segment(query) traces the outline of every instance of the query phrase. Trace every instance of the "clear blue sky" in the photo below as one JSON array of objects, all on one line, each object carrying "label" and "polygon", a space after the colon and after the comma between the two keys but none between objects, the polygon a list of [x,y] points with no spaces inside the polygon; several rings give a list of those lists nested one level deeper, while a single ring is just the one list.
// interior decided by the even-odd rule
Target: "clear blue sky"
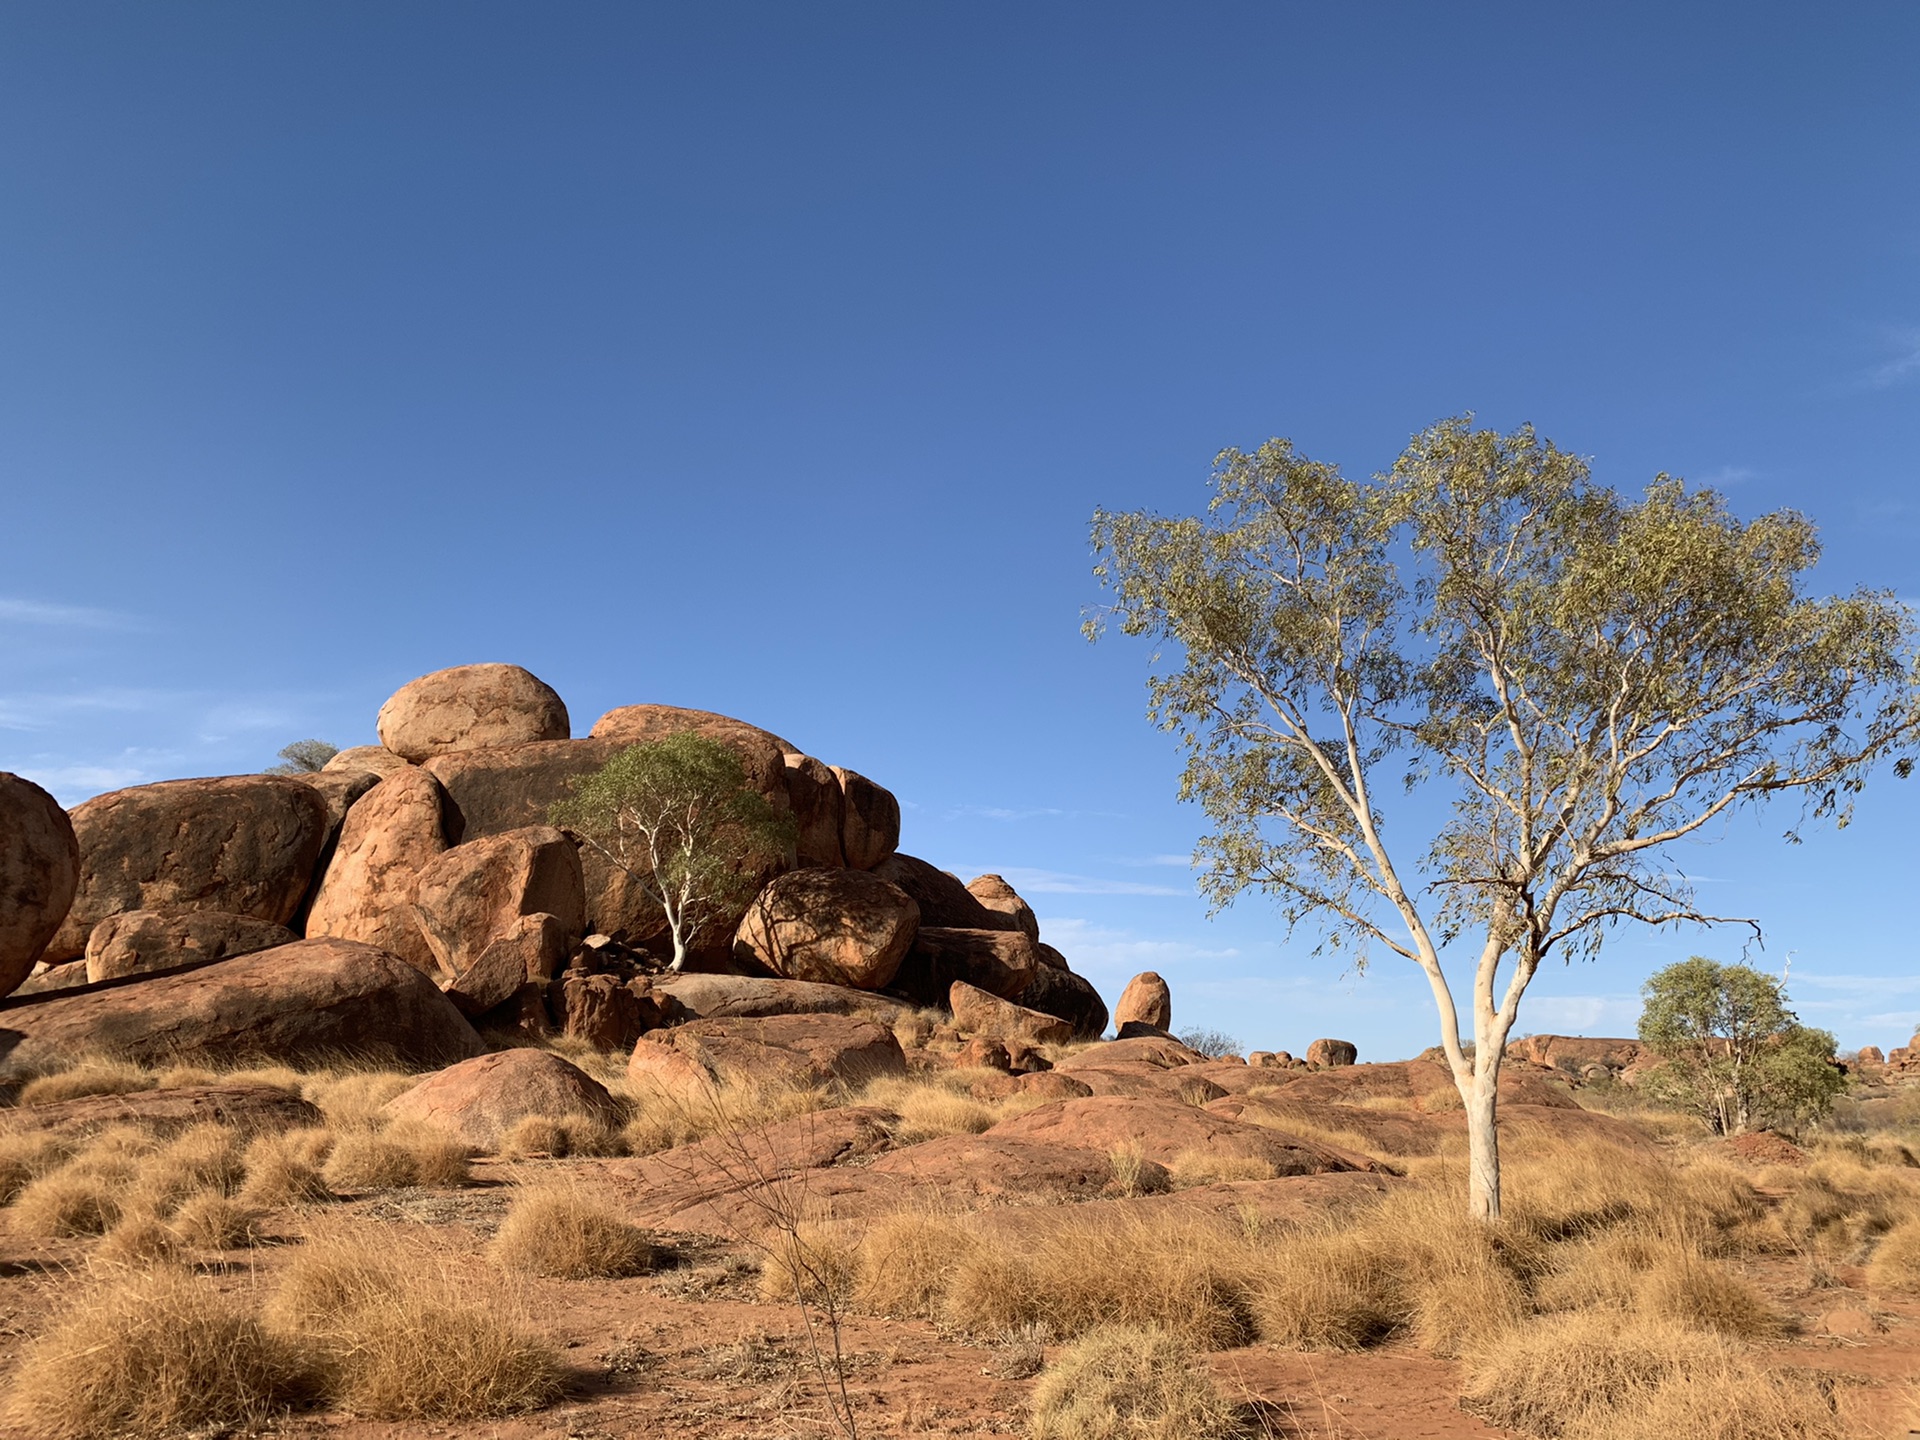
[{"label": "clear blue sky", "polygon": [[[904,847],[967,874],[999,868],[1027,892],[1053,939],[1109,993],[1149,964],[1172,981],[1177,1018],[1291,1050],[1333,1033],[1384,1059],[1432,1041],[1425,987],[1401,963],[1346,977],[1254,899],[1209,923],[1185,868],[1198,818],[1174,803],[1175,749],[1143,721],[1144,648],[1079,639],[1093,507],[1195,508],[1215,450],[1280,434],[1356,473],[1385,467],[1414,429],[1467,408],[1503,428],[1528,419],[1626,489],[1665,469],[1724,486],[1743,513],[1790,504],[1823,523],[1822,583],[1920,593],[1920,6],[1199,4],[63,4],[12,3],[0,15],[0,759],[68,800],[143,780],[261,768],[291,738],[370,742],[380,700],[414,674],[478,659],[522,662],[562,691],[581,731],[612,704],[657,700],[734,712],[894,787],[906,808]],[[1720,908],[1759,915],[1803,1011],[1850,1045],[1902,1043],[1920,1015],[1911,897],[1920,858],[1920,782],[1870,790],[1854,829],[1787,850],[1780,815],[1689,857]],[[1520,1028],[1621,1032],[1648,969],[1695,951],[1732,957],[1735,936],[1623,937],[1597,964],[1542,975]]]}]

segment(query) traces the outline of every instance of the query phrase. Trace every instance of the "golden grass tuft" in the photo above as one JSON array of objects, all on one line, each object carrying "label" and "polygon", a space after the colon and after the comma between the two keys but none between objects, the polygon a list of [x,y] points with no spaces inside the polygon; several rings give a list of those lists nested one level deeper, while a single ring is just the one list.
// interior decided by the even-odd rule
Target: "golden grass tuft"
[{"label": "golden grass tuft", "polygon": [[1204,1148],[1193,1148],[1177,1153],[1167,1167],[1172,1187],[1178,1189],[1232,1181],[1267,1180],[1275,1178],[1275,1168],[1272,1163],[1258,1157],[1224,1154]]},{"label": "golden grass tuft", "polygon": [[1920,1220],[1908,1220],[1891,1229],[1880,1241],[1867,1268],[1867,1280],[1871,1289],[1902,1294],[1920,1294]]},{"label": "golden grass tuft", "polygon": [[41,1131],[21,1131],[0,1134],[0,1206],[9,1205],[28,1184],[64,1164],[72,1155],[75,1146],[69,1139]]},{"label": "golden grass tuft", "polygon": [[1646,1315],[1736,1339],[1757,1340],[1775,1337],[1785,1330],[1784,1318],[1772,1309],[1752,1286],[1717,1263],[1677,1250],[1662,1257],[1641,1278],[1637,1291],[1638,1308]]},{"label": "golden grass tuft", "polygon": [[466,1146],[425,1125],[395,1125],[380,1133],[357,1129],[338,1136],[320,1173],[328,1187],[335,1190],[368,1190],[420,1185],[458,1185],[470,1178],[470,1157]]},{"label": "golden grass tuft", "polygon": [[421,1247],[377,1247],[351,1224],[317,1228],[288,1264],[266,1308],[266,1321],[275,1332],[306,1337],[315,1349],[327,1393],[337,1403],[370,1419],[445,1420],[487,1418],[535,1408],[559,1395],[562,1375],[554,1351],[527,1331],[516,1296],[452,1275]]},{"label": "golden grass tuft", "polygon": [[96,1059],[80,1062],[64,1070],[38,1077],[26,1083],[18,1093],[17,1104],[37,1105],[90,1096],[126,1094],[155,1088],[155,1077],[145,1068],[118,1061]]},{"label": "golden grass tuft", "polygon": [[881,1315],[934,1319],[940,1314],[940,1299],[955,1268],[983,1245],[978,1233],[957,1217],[929,1211],[907,1211],[880,1219],[869,1227],[859,1246],[859,1276],[852,1301],[860,1308]]},{"label": "golden grass tuft", "polygon": [[133,1214],[125,1217],[99,1241],[88,1257],[91,1264],[136,1267],[171,1261],[178,1257],[181,1247],[178,1236],[164,1220],[152,1214]]},{"label": "golden grass tuft", "polygon": [[102,1440],[127,1434],[152,1435],[187,1429],[225,1430],[262,1424],[279,1408],[309,1392],[308,1372],[296,1345],[267,1331],[232,1300],[204,1281],[169,1268],[123,1271],[78,1293],[47,1330],[27,1347],[6,1399],[6,1417],[24,1432],[49,1440]]},{"label": "golden grass tuft", "polygon": [[861,1097],[862,1102],[893,1110],[900,1118],[893,1135],[900,1145],[953,1135],[982,1133],[1003,1117],[1002,1108],[974,1098],[968,1091],[980,1079],[999,1072],[967,1070],[945,1070],[920,1075],[883,1077],[869,1083]]},{"label": "golden grass tuft", "polygon": [[1113,1147],[1109,1153],[1113,1189],[1122,1197],[1135,1198],[1145,1195],[1163,1193],[1171,1188],[1172,1181],[1167,1168],[1146,1157],[1142,1148],[1137,1142],[1129,1141]]},{"label": "golden grass tuft", "polygon": [[629,1106],[629,1119],[620,1132],[620,1141],[627,1154],[644,1155],[717,1136],[751,1131],[829,1107],[837,1100],[829,1091],[793,1082],[756,1082],[735,1078],[687,1091],[645,1080],[635,1081],[621,1077],[607,1087]]},{"label": "golden grass tuft", "polygon": [[1764,1371],[1747,1364],[1729,1363],[1678,1375],[1616,1409],[1586,1412],[1563,1430],[1566,1440],[1773,1440],[1857,1440],[1857,1432],[1843,1426],[1820,1386],[1810,1378]]},{"label": "golden grass tuft", "polygon": [[777,1231],[764,1239],[765,1252],[760,1281],[760,1297],[771,1302],[799,1301],[816,1306],[842,1306],[850,1299],[858,1282],[860,1267],[859,1248],[838,1226],[803,1221],[792,1228]]},{"label": "golden grass tuft", "polygon": [[539,1157],[562,1158],[573,1156],[610,1156],[624,1153],[625,1146],[620,1130],[587,1116],[552,1116],[530,1115],[515,1123],[502,1139],[499,1152],[504,1158],[519,1159]]},{"label": "golden grass tuft", "polygon": [[383,1130],[388,1119],[383,1109],[386,1103],[419,1081],[419,1077],[392,1070],[351,1070],[308,1077],[300,1090],[304,1097],[322,1110],[329,1128],[338,1132]]},{"label": "golden grass tuft", "polygon": [[1065,1348],[1036,1384],[1031,1401],[1031,1440],[1221,1440],[1247,1431],[1240,1409],[1227,1399],[1201,1357],[1184,1337],[1162,1330],[1112,1325],[1095,1328]]},{"label": "golden grass tuft", "polygon": [[124,1200],[126,1207],[166,1215],[193,1197],[209,1192],[224,1197],[238,1188],[244,1177],[245,1170],[239,1138],[229,1127],[206,1123],[186,1130],[159,1150],[143,1158]]},{"label": "golden grass tuft", "polygon": [[573,1186],[547,1186],[521,1190],[489,1249],[491,1257],[506,1268],[546,1277],[565,1279],[618,1278],[645,1273],[653,1268],[658,1256],[646,1233],[626,1221],[609,1206]]},{"label": "golden grass tuft", "polygon": [[172,1222],[173,1231],[185,1245],[207,1250],[226,1250],[251,1245],[257,1234],[260,1215],[253,1207],[217,1192],[207,1191],[193,1196],[181,1205]]},{"label": "golden grass tuft", "polygon": [[1733,1353],[1728,1341],[1674,1324],[1645,1321],[1623,1325],[1617,1312],[1596,1311],[1551,1317],[1510,1331],[1471,1357],[1464,1375],[1462,1406],[1494,1424],[1545,1437],[1558,1437],[1643,1399],[1672,1378],[1725,1367]]},{"label": "golden grass tuft", "polygon": [[128,1177],[116,1178],[72,1164],[32,1181],[19,1193],[12,1208],[12,1226],[16,1233],[44,1238],[81,1238],[105,1234],[121,1219],[122,1209],[119,1193]]},{"label": "golden grass tuft", "polygon": [[258,1135],[250,1142],[244,1155],[245,1178],[239,1194],[244,1203],[263,1209],[329,1200],[332,1194],[321,1171],[334,1142],[326,1129],[302,1129],[293,1131]]},{"label": "golden grass tuft", "polygon": [[1408,1313],[1392,1258],[1373,1242],[1372,1235],[1329,1228],[1281,1238],[1251,1279],[1253,1310],[1261,1337],[1271,1343],[1292,1349],[1350,1351],[1380,1342],[1408,1320]]}]

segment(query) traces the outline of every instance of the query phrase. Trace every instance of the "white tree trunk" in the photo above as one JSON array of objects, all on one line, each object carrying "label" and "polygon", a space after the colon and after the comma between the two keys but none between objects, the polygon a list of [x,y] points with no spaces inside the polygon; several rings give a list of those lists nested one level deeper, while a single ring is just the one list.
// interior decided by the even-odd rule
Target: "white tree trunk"
[{"label": "white tree trunk", "polygon": [[1470,1090],[1464,1095],[1469,1145],[1469,1212],[1475,1219],[1497,1220],[1501,1212],[1501,1182],[1497,1120],[1497,1085],[1501,1056],[1499,1051],[1476,1050],[1476,1070]]}]

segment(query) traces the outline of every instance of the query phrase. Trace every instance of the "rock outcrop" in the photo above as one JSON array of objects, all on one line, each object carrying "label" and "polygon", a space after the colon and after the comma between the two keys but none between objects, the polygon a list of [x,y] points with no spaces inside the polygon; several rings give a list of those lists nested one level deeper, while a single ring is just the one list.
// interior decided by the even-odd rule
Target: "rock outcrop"
[{"label": "rock outcrop", "polygon": [[[1036,971],[1027,986],[1013,998],[1020,1006],[1059,1018],[1069,1023],[1074,1040],[1098,1040],[1108,1024],[1108,1008],[1090,981],[1059,964],[1048,963]],[[1044,944],[1038,947],[1043,960],[1047,959],[1050,948]]]},{"label": "rock outcrop", "polygon": [[950,929],[1019,930],[1015,918],[1004,912],[987,908],[956,876],[918,857],[903,853],[894,853],[872,868],[875,874],[909,894],[919,907],[922,925]]},{"label": "rock outcrop", "polygon": [[1156,972],[1142,972],[1129,981],[1113,1011],[1115,1027],[1136,1023],[1161,1031],[1169,1031],[1172,1023],[1171,998],[1168,984]]},{"label": "rock outcrop", "polygon": [[63,1064],[74,1054],[110,1052],[139,1063],[333,1063],[352,1056],[421,1069],[472,1057],[485,1049],[476,1032],[431,981],[396,956],[353,941],[310,940],[165,974],[139,976],[74,991],[0,1002],[0,1083],[16,1082]]},{"label": "rock outcrop", "polygon": [[81,956],[94,925],[109,916],[136,909],[221,911],[285,925],[295,918],[313,880],[328,828],[327,802],[315,788],[290,777],[255,775],[164,782],[106,793],[77,807],[71,814],[79,852],[79,880],[71,909],[43,957],[55,963]]},{"label": "rock outcrop", "polygon": [[987,909],[1006,916],[1012,920],[1013,926],[1037,941],[1041,938],[1038,922],[1032,907],[998,874],[983,874],[968,882],[965,888]]},{"label": "rock outcrop", "polygon": [[810,756],[789,752],[784,756],[788,801],[795,818],[797,838],[797,864],[802,868],[847,866],[842,836],[846,812],[845,798],[839,779],[831,767]]},{"label": "rock outcrop", "polygon": [[404,765],[376,786],[351,809],[308,915],[306,933],[311,938],[330,937],[364,942],[392,952],[427,974],[437,970],[434,953],[414,913],[419,874],[449,849],[448,797],[437,779],[423,768]]},{"label": "rock outcrop", "polygon": [[539,912],[513,917],[462,972],[441,980],[441,988],[463,1013],[474,1018],[505,1004],[528,984],[543,988],[556,977],[568,954],[572,943],[561,920],[551,914]]},{"label": "rock outcrop", "polygon": [[818,1086],[836,1082],[854,1087],[882,1075],[905,1074],[905,1058],[892,1032],[869,1020],[832,1015],[789,1015],[752,1019],[696,1021],[645,1035],[636,1045],[627,1070],[630,1078],[684,1091],[729,1081],[776,1085]]},{"label": "rock outcrop", "polygon": [[534,826],[468,841],[447,851],[420,872],[415,889],[415,914],[442,974],[450,978],[465,974],[488,946],[507,934],[524,915],[545,914],[556,918],[569,951],[586,931],[582,864],[574,843],[552,827]]},{"label": "rock outcrop", "polygon": [[787,768],[784,756],[792,747],[776,735],[736,719],[712,712],[657,704],[621,706],[599,717],[589,733],[592,739],[612,742],[619,747],[656,742],[681,734],[693,734],[728,746],[739,757],[749,785],[784,809],[787,805]]},{"label": "rock outcrop", "polygon": [[870,872],[835,868],[794,869],[769,883],[751,905],[735,933],[735,959],[767,968],[777,977],[875,991],[890,985],[919,929],[919,907],[905,892]]},{"label": "rock outcrop", "polygon": [[326,1123],[322,1111],[294,1092],[271,1085],[217,1083],[204,1085],[162,1088],[115,1095],[91,1095],[55,1102],[18,1106],[0,1111],[0,1133],[32,1130],[79,1136],[126,1124],[160,1136],[172,1135],[201,1124],[217,1124],[246,1133],[274,1132]]},{"label": "rock outcrop", "polygon": [[475,664],[449,668],[415,679],[393,694],[379,711],[377,726],[383,747],[406,760],[418,763],[442,754],[527,742],[563,740],[571,735],[567,709],[556,692],[522,667],[504,664]]},{"label": "rock outcrop", "polygon": [[387,1103],[384,1111],[391,1119],[421,1122],[479,1151],[495,1151],[517,1124],[529,1118],[580,1119],[611,1128],[621,1124],[621,1106],[600,1083],[563,1058],[546,1051],[522,1048],[476,1057],[431,1074]]},{"label": "rock outcrop", "polygon": [[1305,1058],[1308,1066],[1319,1069],[1329,1069],[1355,1065],[1357,1061],[1357,1047],[1350,1041],[1323,1038],[1312,1041],[1307,1050]]},{"label": "rock outcrop", "polygon": [[864,870],[875,869],[896,852],[900,833],[900,808],[896,797],[889,791],[856,772],[844,767],[831,767],[843,793],[842,850],[847,866]]},{"label": "rock outcrop", "polygon": [[294,943],[297,938],[287,927],[246,916],[214,911],[179,912],[140,910],[107,917],[94,927],[87,944],[85,958],[87,983],[227,958]]},{"label": "rock outcrop", "polygon": [[669,1020],[745,1018],[794,1014],[835,1014],[864,1016],[890,1026],[915,1014],[912,1003],[838,985],[756,977],[692,973],[660,977],[651,983],[651,992],[666,1008]]},{"label": "rock outcrop", "polygon": [[1035,943],[1019,931],[942,928],[923,923],[895,979],[894,989],[924,1005],[943,1006],[955,981],[963,981],[1003,999],[1024,994],[1044,966]]},{"label": "rock outcrop", "polygon": [[383,779],[410,767],[411,762],[380,745],[352,747],[338,752],[323,766],[322,773],[339,772],[358,772],[371,773]]},{"label": "rock outcrop", "polygon": [[79,845],[69,815],[47,791],[20,776],[0,770],[0,996],[9,993],[26,980],[62,926],[75,897],[80,875]]},{"label": "rock outcrop", "polygon": [[950,987],[949,1002],[955,1028],[965,1035],[1032,1046],[1064,1043],[1073,1038],[1073,1027],[1068,1021],[1006,1001],[963,981],[957,981]]}]

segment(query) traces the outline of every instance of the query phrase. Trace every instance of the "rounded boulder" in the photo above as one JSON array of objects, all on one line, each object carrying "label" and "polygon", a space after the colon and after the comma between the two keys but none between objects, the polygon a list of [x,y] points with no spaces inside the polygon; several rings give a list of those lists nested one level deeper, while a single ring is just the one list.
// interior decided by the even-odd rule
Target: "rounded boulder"
[{"label": "rounded boulder", "polygon": [[379,782],[347,814],[338,841],[310,909],[306,929],[309,937],[328,936],[371,944],[392,952],[426,974],[436,972],[435,956],[413,914],[419,873],[449,849],[446,794],[434,776],[422,768],[406,766]]},{"label": "rounded boulder", "polygon": [[75,896],[79,878],[79,852],[75,829],[68,814],[47,791],[30,781],[9,772],[0,772],[0,996],[13,991],[26,979],[60,929]]},{"label": "rounded boulder", "polygon": [[1156,972],[1142,972],[1129,981],[1113,1011],[1113,1021],[1117,1027],[1132,1023],[1146,1026],[1159,1031],[1170,1031],[1172,1020],[1170,987]]},{"label": "rounded boulder", "polygon": [[416,1121],[429,1125],[480,1151],[496,1151],[513,1128],[527,1118],[565,1119],[577,1118],[613,1128],[622,1121],[621,1107],[605,1087],[570,1062],[547,1051],[519,1048],[469,1059],[428,1076],[387,1103],[385,1111],[391,1119]]},{"label": "rounded boulder", "polygon": [[571,733],[568,712],[557,692],[519,665],[491,663],[452,667],[415,679],[394,693],[380,709],[376,726],[383,746],[406,761],[420,762],[445,753],[529,742],[568,739]]},{"label": "rounded boulder", "polygon": [[241,955],[294,943],[297,937],[286,927],[244,916],[218,912],[172,912],[145,910],[114,915],[98,923],[89,938],[85,956],[87,982],[91,983]]},{"label": "rounded boulder", "polygon": [[886,988],[893,980],[919,929],[919,907],[904,891],[868,872],[835,868],[815,868],[788,872],[769,883],[749,908],[735,935],[735,958],[760,964],[781,978],[837,985],[870,991]]}]

